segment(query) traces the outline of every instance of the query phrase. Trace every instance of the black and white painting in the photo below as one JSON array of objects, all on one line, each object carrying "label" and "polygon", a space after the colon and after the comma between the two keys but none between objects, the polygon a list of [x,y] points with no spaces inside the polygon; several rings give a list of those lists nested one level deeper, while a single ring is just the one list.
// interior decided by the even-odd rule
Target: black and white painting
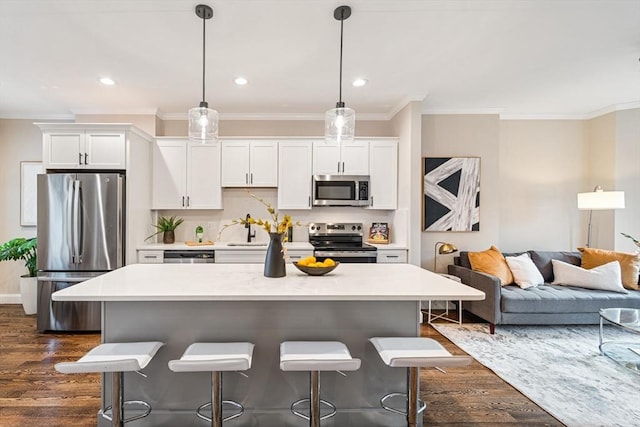
[{"label": "black and white painting", "polygon": [[479,231],[480,179],[480,158],[464,157],[431,158],[425,157],[423,161],[423,230],[428,231]]}]

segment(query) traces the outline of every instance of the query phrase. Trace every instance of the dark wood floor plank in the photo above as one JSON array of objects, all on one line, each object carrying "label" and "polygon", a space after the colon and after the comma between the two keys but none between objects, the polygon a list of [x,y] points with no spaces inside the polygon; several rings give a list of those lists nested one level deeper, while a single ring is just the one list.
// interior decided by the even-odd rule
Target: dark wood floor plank
[{"label": "dark wood floor plank", "polygon": [[[100,406],[100,376],[96,374],[66,375],[57,373],[53,367],[55,363],[77,359],[100,342],[99,334],[39,334],[35,332],[35,316],[25,316],[20,305],[0,305],[0,427],[96,427],[96,414]],[[512,426],[563,426],[559,422],[485,367],[474,361],[471,366],[464,368],[448,369],[446,374],[433,370],[422,370],[421,375],[422,397],[428,404],[424,417],[424,424],[446,427],[451,426],[505,427]],[[428,325],[422,324],[422,335],[436,339],[454,354],[465,354],[461,350]],[[478,321],[472,318],[464,321]]]}]

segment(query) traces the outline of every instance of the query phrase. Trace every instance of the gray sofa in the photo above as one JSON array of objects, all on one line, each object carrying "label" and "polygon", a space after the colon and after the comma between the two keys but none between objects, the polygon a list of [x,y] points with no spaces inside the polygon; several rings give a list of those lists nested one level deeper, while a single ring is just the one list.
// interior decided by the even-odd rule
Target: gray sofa
[{"label": "gray sofa", "polygon": [[[628,290],[627,294],[607,291],[593,290],[578,287],[551,285],[553,274],[551,259],[555,259],[579,266],[581,262],[581,252],[558,252],[529,250],[529,254],[545,280],[545,284],[532,288],[522,289],[516,285],[501,286],[498,277],[472,270],[467,252],[461,252],[459,257],[454,258],[454,265],[447,266],[449,274],[459,277],[463,283],[482,291],[487,295],[484,301],[463,301],[463,308],[490,323],[490,332],[495,334],[495,325],[512,324],[597,324],[599,320],[599,309],[617,307],[626,308],[640,308],[640,290]],[[520,255],[521,253],[503,255]]]}]

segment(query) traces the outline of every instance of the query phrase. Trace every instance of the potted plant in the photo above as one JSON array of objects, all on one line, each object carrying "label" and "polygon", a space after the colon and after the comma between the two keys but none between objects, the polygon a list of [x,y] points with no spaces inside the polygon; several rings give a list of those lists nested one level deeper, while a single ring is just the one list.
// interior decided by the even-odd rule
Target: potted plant
[{"label": "potted plant", "polygon": [[35,238],[15,238],[5,243],[0,246],[0,261],[7,261],[11,260],[16,261],[23,260],[29,273],[20,277],[20,290],[23,307],[26,314],[35,314],[37,310],[37,267],[36,263],[37,247],[37,239]]},{"label": "potted plant", "polygon": [[157,223],[153,225],[158,231],[149,236],[144,240],[146,240],[160,233],[163,233],[163,243],[170,244],[175,242],[175,229],[185,221],[181,218],[177,218],[174,216],[169,217],[159,216]]}]

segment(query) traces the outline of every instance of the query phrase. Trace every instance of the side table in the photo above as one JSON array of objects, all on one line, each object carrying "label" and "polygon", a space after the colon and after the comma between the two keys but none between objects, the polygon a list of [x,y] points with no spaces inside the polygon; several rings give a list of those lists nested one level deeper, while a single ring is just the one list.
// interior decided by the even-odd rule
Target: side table
[{"label": "side table", "polygon": [[[457,301],[457,319],[450,317],[449,310],[449,301],[445,301],[445,309],[444,313],[438,314],[436,315],[432,313],[432,302],[430,299],[428,302],[428,323],[431,323],[435,320],[440,319],[455,323],[462,324],[462,301],[460,300]],[[438,273],[442,276],[453,281],[460,282],[462,281],[459,277],[447,274],[442,274]]]}]

